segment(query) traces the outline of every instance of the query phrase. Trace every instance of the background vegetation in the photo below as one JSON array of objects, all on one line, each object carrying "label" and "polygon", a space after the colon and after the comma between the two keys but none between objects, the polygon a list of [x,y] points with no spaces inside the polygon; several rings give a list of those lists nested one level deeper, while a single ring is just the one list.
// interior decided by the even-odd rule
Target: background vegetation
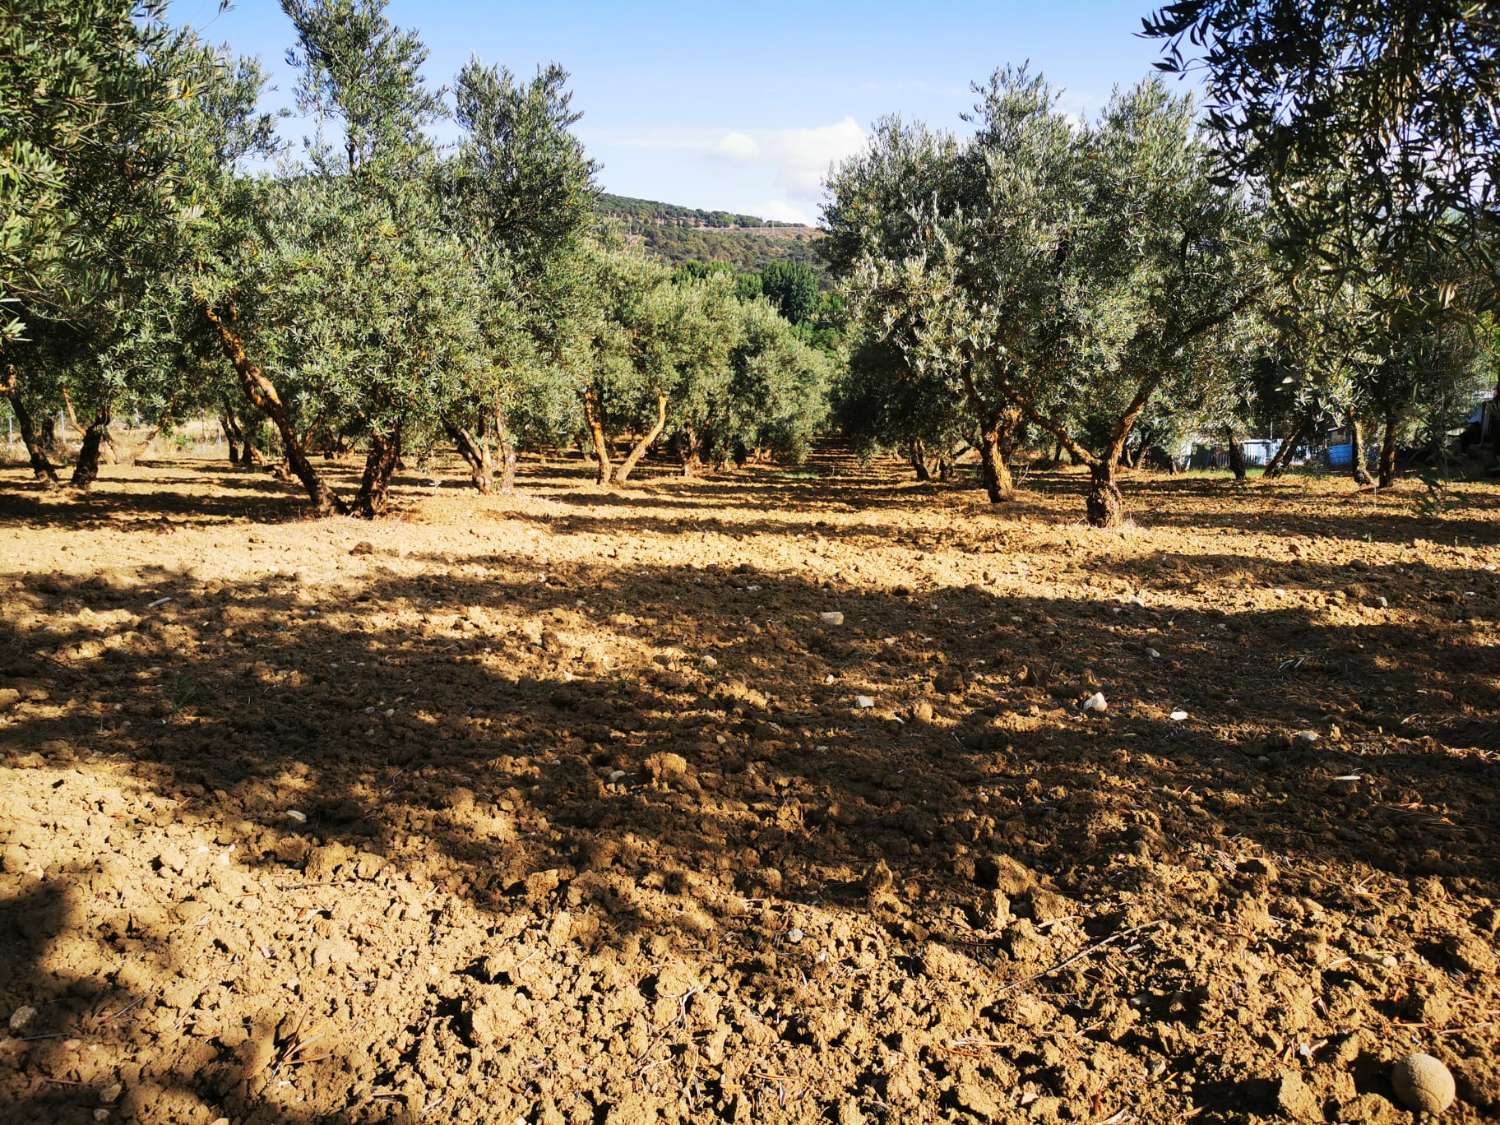
[{"label": "background vegetation", "polygon": [[[474,60],[440,90],[421,77],[426,52],[417,33],[391,24],[383,0],[283,0],[299,107],[313,129],[293,150],[277,142],[257,66],[168,23],[163,0],[9,1],[4,25],[0,382],[38,480],[58,483],[57,460],[72,457],[71,485],[89,487],[124,415],[162,431],[205,413],[216,416],[236,462],[266,461],[302,487],[316,511],[380,515],[402,460],[448,444],[464,458],[476,489],[511,488],[522,451],[575,444],[595,460],[601,485],[625,483],[644,456],[668,454],[686,474],[769,457],[795,461],[833,428],[864,450],[899,450],[921,477],[951,477],[956,460],[976,450],[982,485],[997,504],[1012,497],[1016,458],[1087,466],[1086,514],[1101,527],[1123,520],[1122,468],[1180,466],[1190,450],[1224,450],[1237,477],[1247,473],[1242,440],[1261,436],[1275,476],[1301,447],[1344,437],[1354,480],[1388,486],[1404,468],[1440,475],[1457,449],[1493,441],[1495,426],[1469,419],[1497,370],[1493,121],[1495,26],[1461,4],[1416,10],[1392,0],[1352,0],[1311,11],[1276,0],[1197,0],[1167,6],[1144,22],[1166,45],[1163,69],[1206,68],[1205,107],[1152,78],[1118,91],[1092,121],[1059,111],[1060,91],[1026,68],[1001,67],[980,84],[959,132],[893,117],[878,123],[869,147],[831,172],[821,230],[602,194],[580,141],[566,71],[551,63],[528,78]],[[358,490],[337,495],[315,455],[364,457]],[[433,126],[450,118],[458,143],[437,146]],[[58,419],[77,432],[77,449],[63,447]]]}]

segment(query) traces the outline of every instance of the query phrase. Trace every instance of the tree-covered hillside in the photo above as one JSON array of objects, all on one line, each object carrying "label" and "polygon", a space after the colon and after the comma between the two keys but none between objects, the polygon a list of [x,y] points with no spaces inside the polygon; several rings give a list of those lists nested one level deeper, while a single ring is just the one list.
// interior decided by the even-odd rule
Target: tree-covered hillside
[{"label": "tree-covered hillside", "polygon": [[797,227],[798,224],[774,221],[747,214],[697,209],[656,201],[604,193],[599,196],[599,206],[602,213],[625,218],[634,222],[695,227],[732,228]]},{"label": "tree-covered hillside", "polygon": [[603,215],[619,221],[629,235],[642,241],[650,252],[674,264],[692,260],[727,262],[740,270],[756,272],[773,261],[801,261],[822,268],[814,246],[819,233],[811,227],[768,220],[750,215],[698,209],[605,193],[599,197],[598,210]]}]

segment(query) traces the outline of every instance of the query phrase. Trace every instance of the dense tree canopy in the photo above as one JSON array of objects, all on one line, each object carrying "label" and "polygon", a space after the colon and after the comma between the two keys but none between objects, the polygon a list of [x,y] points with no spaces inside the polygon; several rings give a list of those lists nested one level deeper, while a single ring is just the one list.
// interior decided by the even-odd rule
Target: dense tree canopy
[{"label": "dense tree canopy", "polygon": [[890,121],[868,154],[848,163],[834,180],[830,242],[875,333],[901,350],[908,370],[966,401],[993,500],[1010,494],[1003,456],[1023,419],[1049,435],[1094,471],[1090,518],[1105,525],[1119,521],[1119,498],[1113,475],[1135,425],[1160,390],[1173,391],[1200,376],[1204,338],[1246,311],[1261,290],[1251,213],[1234,193],[1213,183],[1210,154],[1195,135],[1190,104],[1153,81],[1116,95],[1096,122],[1078,128],[1056,107],[1057,93],[1026,70],[1000,70],[978,91],[973,138],[964,144]]},{"label": "dense tree canopy", "polygon": [[1343,268],[1373,245],[1381,262],[1398,260],[1434,241],[1459,244],[1482,252],[1492,277],[1500,277],[1491,247],[1500,205],[1500,26],[1492,4],[1460,0],[1178,0],[1145,19],[1145,33],[1167,42],[1164,68],[1176,74],[1203,69],[1208,126],[1219,135],[1228,170],[1264,186],[1288,240]]},{"label": "dense tree canopy", "polygon": [[[1108,527],[1122,520],[1121,469],[1177,465],[1191,446],[1226,445],[1238,476],[1241,439],[1275,435],[1271,474],[1336,427],[1352,435],[1356,478],[1363,480],[1365,431],[1379,431],[1378,483],[1392,482],[1402,460],[1443,459],[1481,384],[1495,382],[1493,26],[1473,5],[1347,0],[1314,5],[1198,0],[1163,7],[1146,28],[1168,42],[1166,69],[1208,68],[1206,110],[1154,78],[1117,92],[1091,121],[1062,112],[1059,91],[1027,67],[996,69],[952,132],[892,116],[875,123],[867,147],[832,172],[820,235],[747,217],[601,196],[563,68],[548,63],[527,78],[472,58],[445,88],[428,83],[421,37],[392,23],[384,0],[282,0],[308,137],[286,151],[260,104],[260,68],[170,26],[158,0],[37,1],[0,8],[0,204],[0,383],[39,479],[55,483],[66,429],[78,436],[72,483],[86,488],[114,443],[112,420],[127,413],[157,432],[191,416],[216,415],[237,465],[261,459],[302,486],[316,511],[380,515],[400,466],[451,444],[477,490],[511,489],[522,452],[576,446],[593,458],[601,486],[626,486],[654,451],[689,474],[772,457],[795,462],[835,426],[861,451],[897,450],[922,478],[952,479],[969,453],[993,502],[1013,496],[1017,461],[1084,465],[1089,520]],[[786,253],[771,261],[652,254],[651,231],[809,240],[827,269]],[[364,459],[354,492],[326,467],[352,454]]]}]

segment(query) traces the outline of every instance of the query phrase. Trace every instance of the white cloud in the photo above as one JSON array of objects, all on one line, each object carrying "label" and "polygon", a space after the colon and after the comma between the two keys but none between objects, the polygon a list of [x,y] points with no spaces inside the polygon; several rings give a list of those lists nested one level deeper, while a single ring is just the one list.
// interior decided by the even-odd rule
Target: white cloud
[{"label": "white cloud", "polygon": [[860,151],[866,144],[865,132],[852,116],[832,124],[810,128],[766,131],[756,136],[758,150],[754,159],[770,163],[778,183],[793,195],[810,195],[816,193],[831,166]]},{"label": "white cloud", "polygon": [[[767,219],[816,225],[823,180],[830,167],[863,149],[868,137],[853,116],[800,129],[699,129],[663,126],[626,136],[587,138],[605,150],[604,165],[624,169],[635,185],[633,192],[672,202],[763,216]],[[610,157],[606,150],[615,150],[619,157]]]},{"label": "white cloud", "polygon": [[760,146],[754,138],[743,132],[734,131],[724,134],[715,145],[715,152],[735,161],[748,162],[755,160],[760,154]]},{"label": "white cloud", "polygon": [[830,124],[792,129],[730,129],[721,131],[659,130],[615,142],[625,147],[693,152],[714,161],[727,162],[746,171],[760,171],[785,197],[775,204],[783,209],[796,208],[805,222],[814,209],[805,205],[815,201],[830,167],[860,151],[868,141],[864,130],[851,115]]},{"label": "white cloud", "polygon": [[812,211],[785,199],[775,199],[760,204],[753,208],[753,213],[763,218],[779,222],[788,222],[806,225],[816,225],[816,216]]}]

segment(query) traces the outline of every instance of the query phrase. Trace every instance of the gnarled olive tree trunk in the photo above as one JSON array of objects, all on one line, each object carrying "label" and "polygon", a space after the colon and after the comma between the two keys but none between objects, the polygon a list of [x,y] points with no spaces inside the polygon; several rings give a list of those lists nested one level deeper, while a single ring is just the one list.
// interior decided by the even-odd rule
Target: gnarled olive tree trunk
[{"label": "gnarled olive tree trunk", "polygon": [[1123,523],[1124,503],[1116,478],[1116,462],[1112,459],[1096,459],[1090,466],[1091,481],[1085,500],[1087,518],[1090,525],[1102,528],[1115,528]]},{"label": "gnarled olive tree trunk", "polygon": [[686,478],[696,477],[703,469],[702,444],[696,430],[690,427],[685,427],[675,435],[674,441],[681,468],[681,475]]},{"label": "gnarled olive tree trunk", "polygon": [[590,387],[585,389],[583,396],[584,414],[597,467],[596,484],[609,485],[613,480],[613,468],[600,414],[598,396],[594,388]]},{"label": "gnarled olive tree trunk", "polygon": [[228,445],[228,458],[232,465],[251,467],[256,463],[257,454],[254,442],[253,429],[242,425],[231,410],[226,410],[219,415],[220,425]]},{"label": "gnarled olive tree trunk", "polygon": [[657,392],[657,415],[652,427],[637,441],[614,475],[614,484],[624,485],[637,464],[652,444],[658,439],[666,425],[668,395],[664,392]]},{"label": "gnarled olive tree trunk", "polygon": [[1247,476],[1247,468],[1243,448],[1232,430],[1225,432],[1228,452],[1229,464],[1236,481],[1245,481]]},{"label": "gnarled olive tree trunk", "polygon": [[1362,421],[1356,416],[1351,419],[1350,425],[1352,433],[1352,475],[1357,485],[1366,486],[1375,483],[1367,468],[1367,454]]},{"label": "gnarled olive tree trunk", "polygon": [[27,451],[35,480],[53,487],[59,483],[58,475],[48,456],[42,440],[38,436],[30,413],[25,405],[20,392],[17,374],[14,366],[7,366],[5,383],[0,386],[0,396],[8,401],[16,417],[24,446]]},{"label": "gnarled olive tree trunk", "polygon": [[1377,487],[1386,488],[1393,484],[1397,475],[1397,428],[1399,421],[1397,411],[1389,410],[1386,414],[1382,444],[1379,457]]},{"label": "gnarled olive tree trunk", "polygon": [[914,442],[907,447],[906,454],[908,460],[913,469],[917,482],[926,482],[930,480],[931,474],[928,466],[923,448],[920,442]]},{"label": "gnarled olive tree trunk", "polygon": [[399,430],[392,434],[372,433],[360,488],[354,501],[356,511],[366,518],[375,518],[383,514],[388,509],[390,481],[400,462],[401,435]]},{"label": "gnarled olive tree trunk", "polygon": [[991,503],[1000,503],[1013,499],[1015,490],[1013,480],[1007,464],[1000,425],[996,424],[988,427],[981,433],[979,446],[982,482]]},{"label": "gnarled olive tree trunk", "polygon": [[442,421],[444,429],[469,467],[472,485],[482,494],[489,494],[492,490],[497,457],[501,476],[500,491],[506,494],[514,492],[517,453],[507,422],[504,408],[497,399],[487,412],[481,407],[476,427],[470,429],[452,416],[445,416]]},{"label": "gnarled olive tree trunk", "polygon": [[1317,415],[1317,411],[1310,411],[1302,416],[1293,432],[1286,438],[1268,463],[1263,474],[1264,479],[1275,479],[1282,475],[1297,446],[1301,444]]},{"label": "gnarled olive tree trunk", "polygon": [[495,413],[495,423],[496,439],[500,460],[500,490],[502,494],[509,495],[515,492],[518,457],[518,450],[503,409],[497,406]]},{"label": "gnarled olive tree trunk", "polygon": [[346,514],[348,507],[318,474],[308,457],[274,385],[246,352],[243,341],[233,327],[235,313],[232,306],[224,316],[211,306],[205,305],[202,312],[215,331],[223,352],[234,370],[249,401],[270,418],[280,434],[287,467],[302,483],[317,515]]},{"label": "gnarled olive tree trunk", "polygon": [[238,465],[240,457],[239,449],[242,438],[242,434],[238,425],[227,413],[219,413],[218,420],[226,440],[228,453],[228,459],[231,465]]},{"label": "gnarled olive tree trunk", "polygon": [[108,411],[101,411],[82,431],[83,435],[70,483],[74,487],[80,489],[88,489],[97,478],[101,446],[107,438],[110,419]]},{"label": "gnarled olive tree trunk", "polygon": [[483,432],[473,432],[446,416],[443,420],[444,429],[469,468],[472,486],[481,494],[490,494],[492,487],[494,465],[490,444]]}]

